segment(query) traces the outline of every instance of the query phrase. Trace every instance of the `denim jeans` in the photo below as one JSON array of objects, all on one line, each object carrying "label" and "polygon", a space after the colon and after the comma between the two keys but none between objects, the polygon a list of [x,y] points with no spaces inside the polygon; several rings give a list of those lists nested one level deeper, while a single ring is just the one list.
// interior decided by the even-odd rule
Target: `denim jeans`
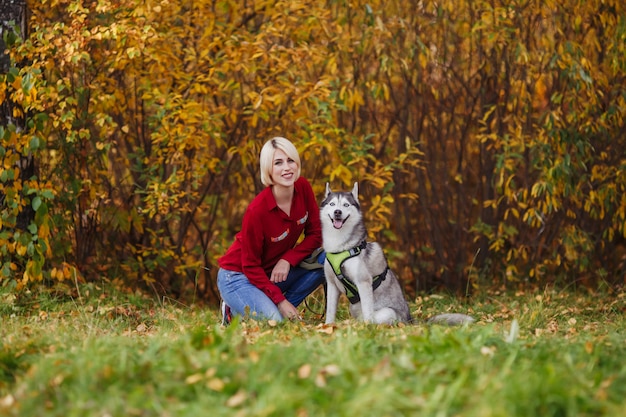
[{"label": "denim jeans", "polygon": [[[252,283],[248,279],[243,273],[220,268],[217,275],[217,283],[220,294],[225,303],[229,306],[233,315],[239,315],[243,316],[247,314],[252,318],[261,319],[271,319],[282,322],[283,318],[273,301]],[[325,280],[323,268],[310,270],[299,267],[292,267],[285,282],[275,283],[281,290],[288,301],[296,307]]]}]

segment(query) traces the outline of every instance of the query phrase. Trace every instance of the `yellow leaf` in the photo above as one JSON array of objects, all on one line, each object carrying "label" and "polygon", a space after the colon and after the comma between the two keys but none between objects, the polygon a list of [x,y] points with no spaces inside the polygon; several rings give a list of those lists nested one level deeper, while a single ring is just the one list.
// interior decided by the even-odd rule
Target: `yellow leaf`
[{"label": "yellow leaf", "polygon": [[311,375],[312,367],[310,364],[305,364],[301,366],[298,371],[298,377],[301,379],[305,379],[309,377]]},{"label": "yellow leaf", "polygon": [[255,110],[259,108],[261,105],[263,101],[263,96],[261,95],[259,95],[256,101],[253,106],[253,107]]},{"label": "yellow leaf", "polygon": [[318,326],[317,332],[329,334],[332,334],[334,331],[335,327],[334,325],[330,325],[322,324]]},{"label": "yellow leaf", "polygon": [[237,407],[241,405],[246,401],[248,396],[247,395],[245,391],[241,390],[240,389],[237,393],[232,396],[227,400],[226,405],[229,407]]},{"label": "yellow leaf", "polygon": [[320,373],[319,372],[316,376],[315,381],[315,385],[320,388],[325,387],[327,383],[326,384],[326,379],[324,375]]},{"label": "yellow leaf", "polygon": [[495,209],[497,207],[496,200],[492,199],[493,200],[485,200],[483,203],[483,207],[486,208],[490,207]]},{"label": "yellow leaf", "polygon": [[8,394],[8,395],[0,399],[0,407],[3,408],[8,408],[13,406],[15,402],[15,401],[14,397],[10,394]]},{"label": "yellow leaf", "polygon": [[330,180],[332,181],[336,179],[337,178],[341,180],[346,186],[350,186],[352,182],[352,175],[350,171],[346,167],[342,165],[338,165],[330,174]]},{"label": "yellow leaf", "polygon": [[483,356],[494,356],[496,349],[496,347],[494,346],[485,346],[481,347],[480,351]]},{"label": "yellow leaf", "polygon": [[384,188],[388,181],[380,177],[373,177],[370,179],[370,183],[378,189],[380,189]]},{"label": "yellow leaf", "polygon": [[[39,238],[41,239],[45,239],[50,236],[49,229],[49,225],[46,223],[44,223],[40,225],[37,232]],[[1,229],[1,225],[0,223],[0,227]]]},{"label": "yellow leaf", "polygon": [[225,384],[221,379],[217,378],[211,378],[207,383],[207,387],[210,389],[214,391],[220,392],[224,389],[225,385]]},{"label": "yellow leaf", "polygon": [[334,364],[329,364],[322,368],[320,372],[321,373],[328,375],[334,376],[339,375],[340,371],[340,367],[338,365]]},{"label": "yellow leaf", "polygon": [[185,379],[185,383],[189,385],[191,385],[195,384],[199,382],[203,379],[204,376],[200,373],[197,373],[195,374],[190,375]]}]

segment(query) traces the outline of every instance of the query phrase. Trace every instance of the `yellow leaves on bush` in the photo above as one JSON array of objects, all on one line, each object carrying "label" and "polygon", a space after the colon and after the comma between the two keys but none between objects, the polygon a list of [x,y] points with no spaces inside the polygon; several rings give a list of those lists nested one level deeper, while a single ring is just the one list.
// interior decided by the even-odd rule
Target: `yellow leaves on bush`
[{"label": "yellow leaves on bush", "polygon": [[16,250],[15,251],[17,254],[18,255],[22,257],[26,255],[27,251],[27,246],[20,244],[16,243],[15,248],[16,246]]},{"label": "yellow leaves on bush", "polygon": [[60,282],[71,279],[76,280],[83,280],[79,272],[75,266],[69,264],[69,263],[64,262],[58,267],[53,267],[50,272],[50,275],[53,280],[57,280]]},{"label": "yellow leaves on bush", "polygon": [[388,184],[389,180],[389,178],[385,178],[377,176],[372,176],[368,178],[370,184],[376,188],[376,189],[381,190]]},{"label": "yellow leaves on bush", "polygon": [[394,201],[393,196],[389,194],[383,195],[376,195],[371,198],[367,212],[367,218],[369,227],[368,230],[371,237],[374,237],[377,232],[390,229],[390,218],[392,214],[391,207]]},{"label": "yellow leaves on bush", "polygon": [[353,184],[353,180],[352,173],[345,165],[339,165],[334,167],[328,166],[325,169],[325,174],[328,175],[331,182],[335,181],[337,179],[341,181],[344,185],[349,187]]},{"label": "yellow leaves on bush", "polygon": [[[623,47],[619,30],[619,1],[597,10],[592,3],[575,14],[563,13],[568,4],[534,2],[525,7],[497,2],[442,1],[435,12],[405,2],[357,1],[348,9],[339,4],[279,0],[272,4],[197,0],[192,4],[171,1],[74,3],[62,2],[31,3],[37,31],[18,53],[45,75],[46,84],[39,84],[25,72],[0,85],[0,95],[45,106],[48,120],[44,125],[49,152],[43,156],[56,187],[72,184],[80,198],[68,192],[55,212],[62,213],[59,225],[37,223],[39,236],[66,239],[55,248],[72,247],[75,256],[90,242],[104,240],[102,253],[83,253],[83,257],[99,256],[106,262],[119,262],[133,279],[145,270],[150,277],[163,276],[163,284],[186,281],[190,268],[217,257],[259,185],[257,179],[259,143],[276,134],[291,138],[303,151],[303,171],[318,192],[326,181],[337,182],[348,190],[356,180],[361,184],[369,224],[412,251],[415,247],[433,256],[402,266],[417,277],[462,272],[480,243],[484,265],[518,261],[519,276],[534,266],[552,266],[557,254],[569,263],[558,228],[575,221],[609,238],[625,228],[624,173],[620,167],[623,118]],[[28,147],[28,138],[6,135],[5,180],[19,178],[18,153]],[[569,258],[581,248],[573,244]],[[26,189],[19,182],[12,192]],[[56,269],[54,277],[68,279]],[[83,228],[86,217],[95,222]],[[204,286],[211,292],[211,279]]]},{"label": "yellow leaves on bush", "polygon": [[347,87],[343,87],[340,91],[339,98],[344,101],[345,104],[349,111],[358,111],[360,107],[364,105],[365,103],[364,99],[361,93],[358,89],[348,89]]}]

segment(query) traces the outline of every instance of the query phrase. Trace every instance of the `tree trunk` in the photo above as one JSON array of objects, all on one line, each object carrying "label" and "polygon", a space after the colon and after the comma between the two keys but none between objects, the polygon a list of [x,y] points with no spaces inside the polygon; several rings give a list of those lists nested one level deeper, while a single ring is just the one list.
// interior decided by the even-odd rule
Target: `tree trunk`
[{"label": "tree trunk", "polygon": [[[0,69],[2,74],[6,74],[10,70],[11,64],[9,55],[5,53],[7,46],[4,41],[5,34],[17,31],[17,35],[26,38],[28,34],[27,19],[27,8],[25,0],[0,0]],[[22,131],[25,127],[25,117],[14,118],[14,108],[20,104],[5,100],[0,104],[0,125],[5,128],[11,125],[15,126],[16,131]],[[18,165],[20,169],[20,176],[17,180],[22,182],[32,177],[35,173],[35,161],[31,154],[21,155]],[[16,227],[20,229],[25,230],[34,217],[34,211],[30,205],[25,207],[20,213],[17,218]],[[4,203],[4,197],[0,192],[0,204]]]}]

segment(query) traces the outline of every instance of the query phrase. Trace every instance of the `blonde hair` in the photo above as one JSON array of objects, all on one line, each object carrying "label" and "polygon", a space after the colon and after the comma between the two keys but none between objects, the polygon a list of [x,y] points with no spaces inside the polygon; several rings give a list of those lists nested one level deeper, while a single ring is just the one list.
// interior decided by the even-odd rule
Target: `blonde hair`
[{"label": "blonde hair", "polygon": [[301,161],[296,147],[287,139],[283,137],[274,137],[266,142],[262,148],[260,154],[260,166],[261,182],[266,186],[275,185],[271,175],[274,162],[275,151],[278,149],[282,150],[287,156],[296,162],[298,168],[296,174],[296,180],[300,177],[301,167]]}]

